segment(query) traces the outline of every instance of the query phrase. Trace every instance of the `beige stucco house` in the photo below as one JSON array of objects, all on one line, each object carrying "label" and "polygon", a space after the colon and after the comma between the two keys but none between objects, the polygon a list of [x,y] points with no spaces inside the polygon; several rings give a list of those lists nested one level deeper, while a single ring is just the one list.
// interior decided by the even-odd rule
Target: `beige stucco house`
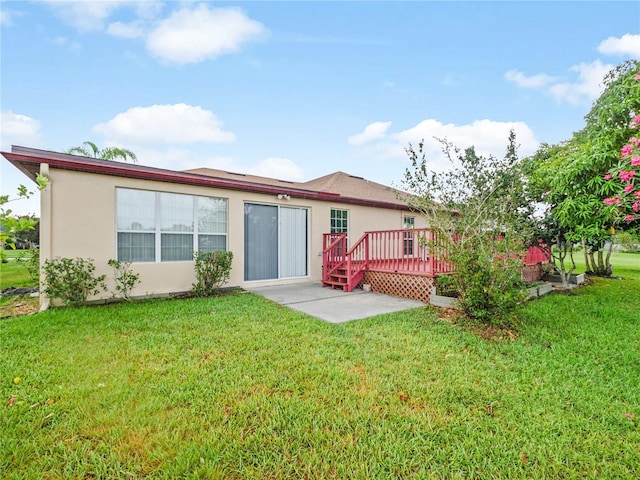
[{"label": "beige stucco house", "polygon": [[49,184],[41,193],[41,261],[57,257],[90,258],[94,260],[97,274],[113,275],[107,263],[110,258],[131,262],[141,281],[132,293],[136,296],[166,294],[189,291],[195,281],[193,255],[196,250],[230,250],[234,255],[229,285],[242,287],[322,280],[322,241],[324,233],[347,233],[350,242],[358,239],[367,231],[424,227],[421,217],[411,212],[394,189],[362,178],[338,172],[306,182],[299,183],[203,168],[186,171],[175,171],[125,163],[107,161],[23,147],[14,146],[11,152],[2,152],[3,156],[33,181],[38,173],[49,177]]}]

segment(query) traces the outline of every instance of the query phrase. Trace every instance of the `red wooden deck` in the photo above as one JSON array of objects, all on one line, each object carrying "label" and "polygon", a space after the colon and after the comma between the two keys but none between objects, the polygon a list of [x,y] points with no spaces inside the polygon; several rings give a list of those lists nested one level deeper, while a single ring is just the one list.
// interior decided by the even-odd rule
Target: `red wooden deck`
[{"label": "red wooden deck", "polygon": [[[434,232],[428,229],[410,229],[367,232],[348,250],[346,234],[323,234],[323,285],[350,291],[362,280],[365,271],[399,273],[417,276],[428,276],[433,277],[454,272],[454,265],[447,259],[448,255],[444,243],[439,240]],[[547,253],[537,247],[531,247],[523,261],[526,266],[550,260]]]}]

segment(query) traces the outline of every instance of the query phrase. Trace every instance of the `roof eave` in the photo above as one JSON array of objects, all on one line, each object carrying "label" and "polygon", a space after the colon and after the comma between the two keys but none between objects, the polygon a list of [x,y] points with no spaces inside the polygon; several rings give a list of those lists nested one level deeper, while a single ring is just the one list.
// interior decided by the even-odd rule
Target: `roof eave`
[{"label": "roof eave", "polygon": [[256,193],[277,195],[281,194],[304,199],[327,201],[398,210],[410,210],[407,205],[348,197],[333,193],[300,189],[296,188],[265,185],[230,180],[189,173],[102,160],[82,157],[54,152],[44,152],[48,155],[37,154],[41,151],[24,147],[13,147],[14,152],[0,152],[13,165],[34,181],[42,163],[48,164],[51,168],[129,178],[218,188],[239,191],[248,191]]}]

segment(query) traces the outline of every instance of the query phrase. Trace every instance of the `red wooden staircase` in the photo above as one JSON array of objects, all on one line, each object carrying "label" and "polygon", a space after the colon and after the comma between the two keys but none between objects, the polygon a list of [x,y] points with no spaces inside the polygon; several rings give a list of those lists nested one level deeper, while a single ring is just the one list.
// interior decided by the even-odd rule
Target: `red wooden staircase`
[{"label": "red wooden staircase", "polygon": [[332,288],[339,288],[349,292],[353,290],[362,279],[364,275],[364,271],[366,264],[365,258],[360,258],[363,245],[368,243],[366,234],[350,249],[347,252],[347,234],[325,234],[323,238],[323,286],[329,286]]},{"label": "red wooden staircase", "polygon": [[323,234],[323,285],[341,289],[350,292],[362,281],[366,270],[426,276],[452,271],[452,265],[448,262],[436,259],[434,255],[429,255],[430,249],[428,245],[434,245],[434,233],[427,229],[409,229],[366,232],[348,249],[346,234]]}]

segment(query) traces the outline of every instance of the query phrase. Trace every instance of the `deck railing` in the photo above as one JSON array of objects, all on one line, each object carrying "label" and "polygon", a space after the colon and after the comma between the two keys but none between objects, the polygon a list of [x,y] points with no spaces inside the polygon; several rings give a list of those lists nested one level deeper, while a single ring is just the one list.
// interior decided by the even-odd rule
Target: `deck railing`
[{"label": "deck railing", "polygon": [[339,272],[344,272],[347,276],[347,282],[350,289],[353,282],[364,270],[410,274],[415,275],[434,276],[453,272],[453,266],[448,257],[444,242],[440,241],[434,232],[428,229],[403,229],[365,232],[347,251],[347,234],[323,234],[323,281],[327,281]]},{"label": "deck railing", "polygon": [[345,261],[347,249],[347,235],[343,233],[341,234],[323,234],[323,281],[325,281],[343,265]]},{"label": "deck railing", "polygon": [[433,276],[444,273],[449,273],[452,268],[451,262],[447,261],[447,252],[443,242],[439,241],[435,233],[429,229],[407,229],[403,230],[368,231],[365,235],[368,241],[368,269],[378,271]]},{"label": "deck railing", "polygon": [[[346,283],[349,290],[353,288],[365,270],[427,276],[436,276],[455,272],[455,267],[449,259],[447,242],[431,229],[405,229],[403,230],[389,230],[365,232],[348,250],[347,234],[323,234],[323,281],[329,281],[333,275],[347,276]],[[529,248],[523,263],[529,265],[549,261],[549,255],[542,248],[535,246]]]},{"label": "deck railing", "polygon": [[549,262],[551,258],[550,252],[546,250],[546,246],[542,243],[538,246],[530,246],[522,262],[526,265],[534,265],[540,263]]}]

